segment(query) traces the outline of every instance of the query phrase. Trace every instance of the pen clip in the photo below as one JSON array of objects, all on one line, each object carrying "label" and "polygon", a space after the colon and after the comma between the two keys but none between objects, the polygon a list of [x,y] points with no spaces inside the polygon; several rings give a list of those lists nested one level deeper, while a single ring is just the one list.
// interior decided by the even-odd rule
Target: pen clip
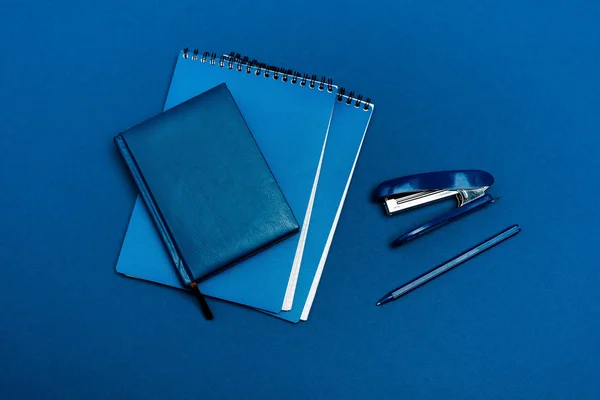
[{"label": "pen clip", "polygon": [[392,242],[392,247],[397,247],[426,234],[453,221],[497,200],[490,195],[487,194],[477,199],[469,202],[460,207],[454,209],[433,219],[418,227],[400,236]]}]

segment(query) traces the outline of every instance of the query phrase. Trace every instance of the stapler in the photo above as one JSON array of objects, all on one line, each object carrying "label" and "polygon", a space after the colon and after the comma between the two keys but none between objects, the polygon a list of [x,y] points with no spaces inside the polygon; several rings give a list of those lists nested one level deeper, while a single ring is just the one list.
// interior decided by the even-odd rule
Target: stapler
[{"label": "stapler", "polygon": [[375,191],[375,197],[383,203],[387,215],[393,215],[411,209],[429,204],[453,196],[457,198],[457,208],[435,218],[397,238],[391,245],[395,247],[403,244],[496,201],[490,194],[486,194],[486,190],[495,182],[493,176],[487,172],[479,170],[457,170],[426,173],[402,177],[386,181],[380,184]]}]

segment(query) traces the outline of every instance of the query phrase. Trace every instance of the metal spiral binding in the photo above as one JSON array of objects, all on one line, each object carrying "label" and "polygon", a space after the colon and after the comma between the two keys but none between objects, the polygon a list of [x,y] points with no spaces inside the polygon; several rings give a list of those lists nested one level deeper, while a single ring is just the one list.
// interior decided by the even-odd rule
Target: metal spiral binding
[{"label": "metal spiral binding", "polygon": [[340,87],[338,91],[337,98],[337,102],[342,102],[346,97],[345,103],[350,106],[354,101],[354,107],[359,108],[362,103],[364,111],[368,111],[371,104],[371,98],[369,97],[363,100],[363,96],[359,94],[355,96],[355,92],[351,91],[346,95],[346,90],[344,87]]},{"label": "metal spiral binding", "polygon": [[[316,75],[302,74],[294,70],[265,64],[261,63],[254,59],[250,60],[248,56],[242,56],[238,53],[231,52],[228,56],[224,55],[219,56],[215,53],[204,52],[200,57],[199,52],[196,48],[190,52],[189,48],[183,49],[183,58],[187,59],[191,57],[192,61],[198,61],[212,65],[218,64],[220,68],[226,67],[231,70],[235,69],[239,72],[245,72],[250,75],[253,69],[256,76],[262,75],[266,78],[270,78],[284,82],[290,81],[293,85],[307,86],[312,89],[316,88],[320,91],[326,90],[331,94],[333,91],[333,80],[322,75],[320,79]],[[362,95],[357,95],[352,91],[346,94],[346,88],[340,87],[336,98],[339,103],[345,100],[346,105],[352,105],[354,102],[354,107],[359,108],[362,106],[363,110],[368,111],[371,104],[371,97],[364,99]]]}]

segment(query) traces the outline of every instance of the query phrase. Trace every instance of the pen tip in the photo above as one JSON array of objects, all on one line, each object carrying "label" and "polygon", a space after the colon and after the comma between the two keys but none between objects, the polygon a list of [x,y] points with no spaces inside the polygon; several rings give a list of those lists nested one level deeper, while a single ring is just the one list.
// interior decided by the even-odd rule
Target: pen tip
[{"label": "pen tip", "polygon": [[377,302],[376,305],[376,306],[380,306],[381,304],[381,302]]}]

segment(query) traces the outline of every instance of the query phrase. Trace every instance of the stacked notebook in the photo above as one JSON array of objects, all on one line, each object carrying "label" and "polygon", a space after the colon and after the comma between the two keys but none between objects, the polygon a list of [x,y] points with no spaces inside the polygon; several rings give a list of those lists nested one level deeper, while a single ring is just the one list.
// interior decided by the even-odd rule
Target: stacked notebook
[{"label": "stacked notebook", "polygon": [[308,318],[366,131],[374,108],[371,102],[337,87],[328,79],[271,66],[234,54],[220,55],[184,50],[179,54],[163,113],[118,135],[115,141],[140,191],[135,205],[117,264],[117,271],[127,276],[193,291],[201,302],[205,315],[211,317],[204,295],[233,302],[291,322],[298,322]]}]

